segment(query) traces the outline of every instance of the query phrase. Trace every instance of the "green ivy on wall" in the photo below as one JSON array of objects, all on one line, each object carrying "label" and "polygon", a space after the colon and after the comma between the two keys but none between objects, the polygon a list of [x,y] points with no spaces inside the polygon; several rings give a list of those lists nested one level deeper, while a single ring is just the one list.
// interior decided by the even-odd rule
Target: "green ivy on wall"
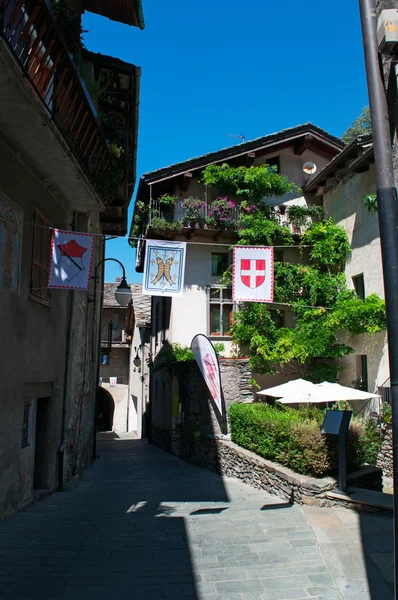
[{"label": "green ivy on wall", "polygon": [[[243,303],[235,314],[231,334],[235,343],[249,354],[252,368],[264,373],[275,373],[275,365],[294,362],[300,365],[309,364],[313,380],[336,379],[341,366],[330,364],[330,359],[337,359],[353,352],[352,348],[338,341],[337,333],[343,329],[352,334],[379,332],[385,329],[385,311],[384,302],[374,294],[363,300],[358,298],[354,291],[347,288],[343,271],[346,258],[351,250],[345,231],[329,219],[312,225],[301,237],[300,247],[311,245],[308,255],[309,264],[293,264],[275,261],[274,302],[290,304],[295,318],[295,327],[276,327],[267,304]],[[257,244],[269,244],[269,230],[266,224],[262,241],[255,219],[254,228]]]}]

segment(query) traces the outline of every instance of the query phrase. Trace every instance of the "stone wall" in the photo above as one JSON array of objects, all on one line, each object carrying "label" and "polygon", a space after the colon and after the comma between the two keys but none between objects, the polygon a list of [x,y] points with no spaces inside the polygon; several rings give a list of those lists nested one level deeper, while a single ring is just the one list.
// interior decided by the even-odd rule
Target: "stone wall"
[{"label": "stone wall", "polygon": [[[225,439],[218,439],[215,441],[216,449],[215,457],[209,454],[209,468],[214,469],[227,476],[237,478],[250,485],[259,489],[263,489],[272,494],[289,502],[322,506],[339,505],[341,498],[331,498],[331,491],[337,488],[337,479],[332,476],[317,478],[296,473],[290,469],[277,463],[267,460]],[[347,484],[349,488],[363,488],[378,491],[382,490],[381,470],[377,467],[365,466],[356,471],[347,474]]]},{"label": "stone wall", "polygon": [[382,431],[383,435],[383,440],[382,444],[381,449],[378,456],[377,466],[382,469],[385,476],[393,478],[393,451],[392,430],[391,425],[385,425]]},{"label": "stone wall", "polygon": [[245,402],[253,400],[253,390],[250,381],[252,374],[249,365],[249,359],[224,359],[219,359],[222,385],[226,406],[228,407],[235,402]]},{"label": "stone wall", "polygon": [[266,491],[290,502],[313,504],[312,498],[323,494],[336,487],[336,480],[330,476],[318,479],[298,474],[283,466],[265,459],[249,451],[238,446],[232,442],[223,440],[217,440],[217,449],[219,469],[222,474],[239,479],[252,486]]}]

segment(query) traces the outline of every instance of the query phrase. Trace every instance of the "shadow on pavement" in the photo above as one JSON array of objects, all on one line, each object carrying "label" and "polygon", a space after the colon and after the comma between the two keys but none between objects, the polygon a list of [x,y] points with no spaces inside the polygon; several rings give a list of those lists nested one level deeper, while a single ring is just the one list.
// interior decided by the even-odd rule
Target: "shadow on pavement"
[{"label": "shadow on pavement", "polygon": [[228,499],[221,478],[213,473],[188,465],[174,457],[140,441],[126,440],[99,442],[100,458],[74,488],[37,504],[0,524],[0,596],[2,600],[36,600],[46,598],[53,600],[125,600],[130,599],[185,598],[193,600],[198,598],[193,564],[195,551],[189,548],[185,521],[195,507],[197,515],[202,511],[200,503],[222,503],[221,507],[203,507],[203,514],[225,510]]}]

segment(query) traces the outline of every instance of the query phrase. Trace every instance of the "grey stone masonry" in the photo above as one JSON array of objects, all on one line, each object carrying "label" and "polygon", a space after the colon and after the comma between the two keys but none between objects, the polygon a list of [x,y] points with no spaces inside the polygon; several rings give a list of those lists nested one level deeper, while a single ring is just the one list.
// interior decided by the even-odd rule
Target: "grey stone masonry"
[{"label": "grey stone masonry", "polygon": [[392,430],[391,425],[385,425],[382,431],[383,435],[383,440],[381,448],[378,456],[378,460],[377,465],[382,469],[385,476],[389,477],[393,477],[393,451]]},{"label": "grey stone masonry", "polygon": [[[216,461],[212,460],[212,455],[209,451],[209,467],[216,470],[225,475],[239,479],[252,486],[266,491],[290,502],[319,506],[340,506],[351,507],[343,499],[338,497],[332,498],[329,493],[337,487],[337,479],[333,476],[317,478],[299,474],[284,466],[265,459],[248,450],[242,448],[230,441],[223,439],[215,440],[216,447],[215,451]],[[365,466],[356,471],[347,474],[347,483],[350,489],[367,488],[368,494],[372,495],[372,490],[381,491],[382,472],[378,467]],[[367,501],[362,504],[360,500],[358,505],[361,510],[368,510]]]},{"label": "grey stone masonry", "polygon": [[223,391],[227,408],[234,402],[245,402],[253,400],[253,390],[250,381],[252,374],[249,365],[249,359],[225,359],[221,358],[219,361]]},{"label": "grey stone masonry", "polygon": [[229,441],[217,440],[219,470],[222,474],[239,479],[257,488],[265,490],[286,500],[299,503],[314,503],[311,499],[326,493],[336,487],[336,480],[330,476],[318,479],[298,474],[283,466],[265,459]]}]

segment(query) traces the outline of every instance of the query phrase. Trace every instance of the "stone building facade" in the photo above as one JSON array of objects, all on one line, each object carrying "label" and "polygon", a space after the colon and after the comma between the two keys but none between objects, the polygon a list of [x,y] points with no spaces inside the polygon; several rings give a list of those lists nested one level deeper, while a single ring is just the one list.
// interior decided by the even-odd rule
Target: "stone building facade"
[{"label": "stone building facade", "polygon": [[[355,139],[325,168],[317,174],[304,188],[309,199],[321,197],[326,215],[332,217],[333,221],[346,231],[351,247],[351,254],[346,261],[345,270],[347,286],[351,289],[355,289],[359,297],[365,298],[371,294],[377,294],[380,298],[384,298],[384,288],[381,255],[380,236],[377,213],[367,209],[364,203],[364,197],[376,192],[376,184],[372,137],[368,134]],[[352,336],[344,332],[339,335],[341,341],[354,349],[354,353],[339,360],[344,368],[339,378],[340,383],[347,386],[360,385],[366,391],[375,392],[380,389],[383,395],[383,386],[389,386],[389,374],[387,336],[386,331],[377,333]],[[373,409],[378,412],[378,399],[373,402]]]},{"label": "stone building facade", "polygon": [[[101,293],[94,298],[94,278],[90,279],[90,291],[48,290],[52,229],[59,229],[94,234],[93,272],[104,256],[103,235],[126,231],[126,216],[135,176],[135,155],[129,173],[121,171],[122,184],[109,195],[99,183],[99,174],[107,175],[109,167],[109,148],[100,125],[96,107],[74,63],[62,32],[62,23],[56,20],[49,3],[39,0],[30,3],[4,0],[0,16],[0,367],[1,378],[0,403],[0,518],[6,517],[33,500],[38,495],[61,489],[69,479],[80,474],[92,459],[95,424],[95,402],[97,386],[98,340]],[[133,65],[116,66],[111,60],[93,68],[93,78],[101,78],[105,71],[112,71],[122,89],[127,80],[136,82],[139,73]],[[135,83],[129,87],[131,102],[125,109],[129,141],[136,139],[138,87]],[[104,96],[103,111],[109,110],[111,89]],[[96,290],[102,289],[102,270],[98,268]],[[77,16],[86,8],[83,1]],[[103,15],[111,16],[103,5]]]}]

